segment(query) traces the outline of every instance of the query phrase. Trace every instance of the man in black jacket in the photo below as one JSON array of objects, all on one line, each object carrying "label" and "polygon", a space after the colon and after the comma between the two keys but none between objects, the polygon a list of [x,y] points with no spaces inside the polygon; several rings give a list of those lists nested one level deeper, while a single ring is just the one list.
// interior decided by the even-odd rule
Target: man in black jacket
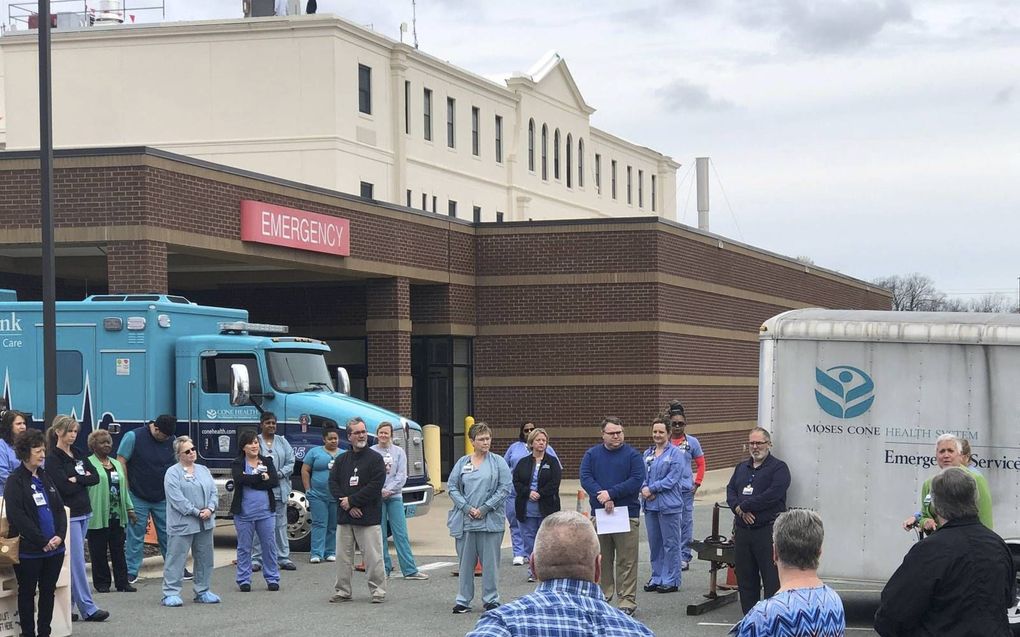
[{"label": "man in black jacket", "polygon": [[777,567],[773,558],[773,525],[777,517],[786,510],[786,495],[791,482],[789,467],[770,453],[771,435],[767,430],[757,427],[750,431],[748,439],[749,459],[737,465],[727,487],[727,502],[734,514],[736,575],[741,606],[745,615],[760,599],[763,591],[765,598],[771,598],[778,590],[780,585]]},{"label": "man in black jacket", "polygon": [[975,480],[962,468],[950,467],[934,477],[931,483],[932,506],[939,522],[938,530],[912,547],[881,593],[881,604],[875,617],[875,629],[882,637],[960,636],[1003,637],[1011,635],[1005,611],[1014,604],[1016,580],[1012,555],[1007,545],[999,536],[981,524],[978,514]]},{"label": "man in black jacket", "polygon": [[381,526],[382,490],[386,474],[385,464],[381,455],[368,447],[367,427],[363,420],[356,418],[348,421],[346,428],[351,449],[335,460],[330,476],[330,492],[338,502],[338,547],[337,578],[331,602],[351,601],[355,546],[361,547],[373,603],[385,602],[385,572],[383,563]]}]

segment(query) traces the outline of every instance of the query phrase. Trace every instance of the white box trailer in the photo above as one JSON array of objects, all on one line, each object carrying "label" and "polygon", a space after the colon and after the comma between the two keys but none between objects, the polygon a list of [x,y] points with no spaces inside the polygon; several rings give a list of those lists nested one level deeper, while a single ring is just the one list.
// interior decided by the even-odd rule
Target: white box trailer
[{"label": "white box trailer", "polygon": [[938,470],[934,455],[935,438],[947,432],[969,441],[979,469],[987,478],[992,497],[995,531],[1020,555],[1020,314],[999,314],[856,311],[805,309],[783,313],[765,322],[760,333],[759,425],[773,433],[774,453],[788,463],[793,477],[786,504],[814,509],[822,516],[826,529],[821,572],[822,578],[885,583],[917,537],[901,528],[902,521],[918,510],[922,483]]}]

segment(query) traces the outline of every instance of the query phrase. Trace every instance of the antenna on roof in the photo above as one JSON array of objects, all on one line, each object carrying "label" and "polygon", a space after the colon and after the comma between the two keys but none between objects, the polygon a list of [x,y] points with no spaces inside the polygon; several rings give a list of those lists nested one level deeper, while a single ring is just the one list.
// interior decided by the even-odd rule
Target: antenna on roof
[{"label": "antenna on roof", "polygon": [[415,49],[419,48],[416,26],[416,1],[412,0],[412,33],[414,44]]}]

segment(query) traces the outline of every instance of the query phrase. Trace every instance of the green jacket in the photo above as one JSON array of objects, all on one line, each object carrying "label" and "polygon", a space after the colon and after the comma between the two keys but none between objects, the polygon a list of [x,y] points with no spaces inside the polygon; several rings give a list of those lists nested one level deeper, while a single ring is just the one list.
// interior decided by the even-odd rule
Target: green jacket
[{"label": "green jacket", "polygon": [[[992,502],[987,480],[982,474],[972,467],[964,467],[974,479],[977,485],[978,501],[978,515],[981,522],[986,528],[994,531],[993,525]],[[930,478],[923,483],[921,495],[921,504],[919,524],[923,529],[924,520],[931,519],[938,521],[931,507],[930,489],[932,483]]]},{"label": "green jacket", "polygon": [[[99,478],[99,483],[87,488],[92,509],[92,514],[89,520],[88,529],[101,529],[109,527],[110,511],[110,486],[106,470],[94,454],[87,458],[94,467]],[[120,491],[120,505],[116,513],[122,526],[128,526],[128,511],[133,509],[133,504],[127,484],[127,472],[120,462],[110,455],[109,459],[119,477]]]}]

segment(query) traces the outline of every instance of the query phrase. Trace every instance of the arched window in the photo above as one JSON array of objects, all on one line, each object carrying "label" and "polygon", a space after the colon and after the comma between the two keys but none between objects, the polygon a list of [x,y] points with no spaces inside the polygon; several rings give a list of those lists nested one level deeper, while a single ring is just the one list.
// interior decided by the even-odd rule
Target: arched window
[{"label": "arched window", "polygon": [[568,133],[566,140],[566,184],[568,188],[572,188],[572,152],[573,154],[572,146],[573,144],[572,139],[572,135]]},{"label": "arched window", "polygon": [[584,147],[583,138],[578,140],[578,153],[577,157],[578,169],[578,187],[583,188],[584,186]]},{"label": "arched window", "polygon": [[559,128],[554,131],[553,145],[554,143],[553,154],[553,169],[554,179],[560,179],[560,141],[561,141]]},{"label": "arched window", "polygon": [[535,169],[535,123],[533,119],[529,120],[528,137],[528,169],[533,172]]},{"label": "arched window", "polygon": [[547,148],[548,144],[548,130],[547,125],[543,124],[541,135],[541,164],[542,180],[548,180],[548,152]]}]

